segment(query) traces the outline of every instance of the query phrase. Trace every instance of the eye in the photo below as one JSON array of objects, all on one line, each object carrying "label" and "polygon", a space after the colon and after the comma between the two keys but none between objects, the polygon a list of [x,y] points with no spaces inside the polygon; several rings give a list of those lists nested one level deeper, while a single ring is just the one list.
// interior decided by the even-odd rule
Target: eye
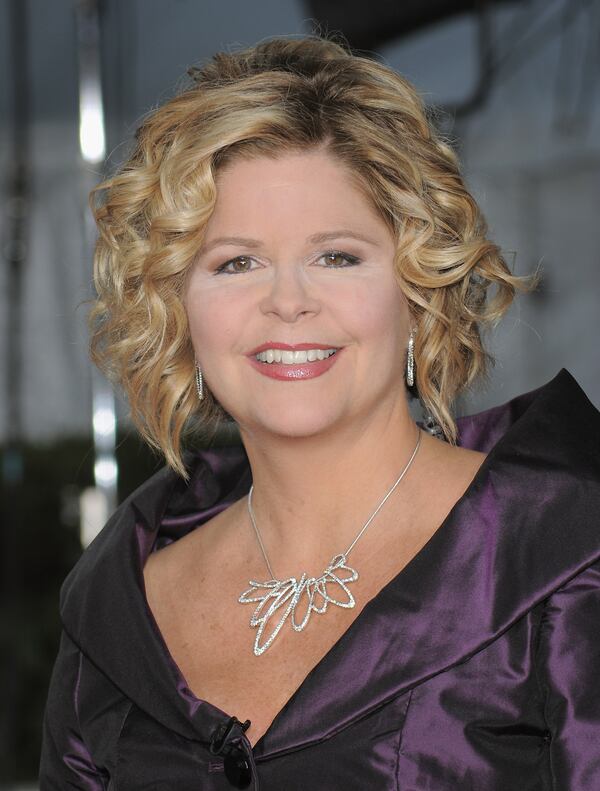
[{"label": "eye", "polygon": [[355,256],[339,251],[328,251],[321,256],[329,266],[329,268],[337,268],[357,265],[360,263],[360,259]]},{"label": "eye", "polygon": [[251,271],[250,266],[251,268],[252,259],[246,256],[239,256],[220,265],[214,272],[214,274],[240,274]]}]

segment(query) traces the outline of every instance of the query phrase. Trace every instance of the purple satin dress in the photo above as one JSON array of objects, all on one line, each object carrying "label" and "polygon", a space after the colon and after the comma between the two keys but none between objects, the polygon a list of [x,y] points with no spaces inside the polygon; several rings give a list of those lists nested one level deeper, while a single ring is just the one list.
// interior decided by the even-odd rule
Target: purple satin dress
[{"label": "purple satin dress", "polygon": [[192,694],[166,648],[145,601],[142,569],[149,552],[181,537],[247,493],[252,479],[243,447],[192,454],[187,461],[192,474],[189,486],[168,469],[159,472],[122,504],[67,578],[60,597],[64,634],[47,701],[40,778],[41,790],[182,791],[244,788],[281,791],[600,791],[600,414],[564,368],[550,382],[503,405],[459,420],[460,444],[489,454],[468,488],[428,543],[363,609],[354,622],[306,678],[253,749],[244,732],[245,711],[224,711]]}]

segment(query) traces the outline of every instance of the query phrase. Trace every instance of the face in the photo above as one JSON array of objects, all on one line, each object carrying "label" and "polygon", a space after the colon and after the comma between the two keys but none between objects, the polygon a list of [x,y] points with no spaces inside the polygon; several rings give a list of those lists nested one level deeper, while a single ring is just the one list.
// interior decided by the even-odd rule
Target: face
[{"label": "face", "polygon": [[185,302],[193,345],[207,386],[245,433],[268,433],[298,437],[336,430],[407,406],[403,381],[406,348],[410,329],[408,305],[395,277],[393,267],[395,244],[389,229],[354,182],[345,166],[322,150],[262,158],[233,160],[218,176],[216,206],[207,227],[202,247],[187,280]]}]

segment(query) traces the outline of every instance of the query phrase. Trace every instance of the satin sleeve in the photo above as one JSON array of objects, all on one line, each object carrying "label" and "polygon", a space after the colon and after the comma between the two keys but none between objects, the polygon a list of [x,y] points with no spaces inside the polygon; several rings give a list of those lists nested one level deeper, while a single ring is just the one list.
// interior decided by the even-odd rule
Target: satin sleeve
[{"label": "satin sleeve", "polygon": [[600,788],[600,562],[596,562],[554,593],[547,601],[540,627],[537,662],[540,680],[545,699],[545,716],[550,734],[549,751],[552,791],[589,791]]},{"label": "satin sleeve", "polygon": [[79,649],[63,631],[59,652],[52,673],[44,717],[39,780],[40,791],[65,791],[69,789],[79,789],[87,791],[102,791],[108,787],[108,778],[94,764],[82,737],[78,715],[78,699],[81,668],[81,655]]}]

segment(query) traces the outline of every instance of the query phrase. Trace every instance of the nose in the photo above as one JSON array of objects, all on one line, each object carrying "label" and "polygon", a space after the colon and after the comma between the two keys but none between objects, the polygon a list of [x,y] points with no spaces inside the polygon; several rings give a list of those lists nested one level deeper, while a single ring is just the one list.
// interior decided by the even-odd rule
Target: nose
[{"label": "nose", "polygon": [[294,322],[301,316],[305,314],[317,314],[320,310],[320,302],[311,292],[310,285],[306,281],[304,273],[296,267],[292,266],[273,267],[273,275],[265,293],[260,302],[260,309],[266,315],[270,314],[275,315],[285,322]]}]

